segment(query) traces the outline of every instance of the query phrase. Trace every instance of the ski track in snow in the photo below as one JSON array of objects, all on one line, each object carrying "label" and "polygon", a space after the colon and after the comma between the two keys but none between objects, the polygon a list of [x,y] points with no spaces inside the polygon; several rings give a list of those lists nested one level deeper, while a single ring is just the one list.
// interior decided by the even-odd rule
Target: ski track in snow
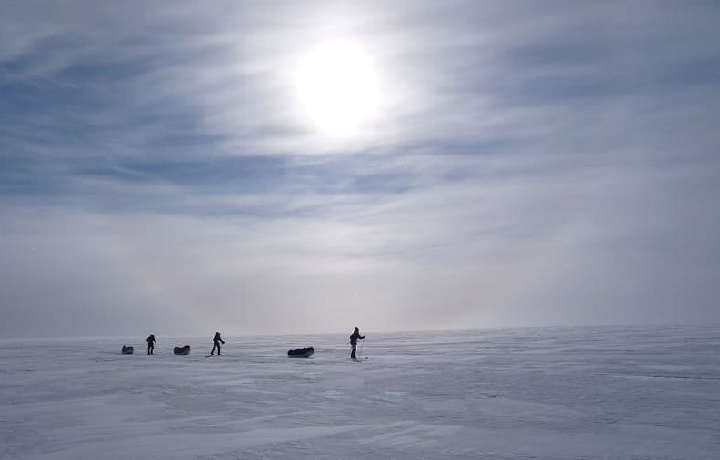
[{"label": "ski track in snow", "polygon": [[[500,329],[494,330],[434,333],[368,334],[363,352],[371,358],[357,362],[348,359],[347,334],[330,336],[260,337],[228,337],[221,357],[205,357],[212,345],[210,340],[160,337],[154,356],[146,356],[143,340],[104,339],[0,341],[0,459],[241,459],[282,458],[347,459],[363,458],[424,459],[604,459],[720,459],[720,328],[661,327]],[[315,345],[316,355],[309,359],[288,359],[286,349]],[[189,356],[173,356],[172,347],[188,343],[193,347]],[[135,345],[136,355],[120,355],[122,344]]]}]

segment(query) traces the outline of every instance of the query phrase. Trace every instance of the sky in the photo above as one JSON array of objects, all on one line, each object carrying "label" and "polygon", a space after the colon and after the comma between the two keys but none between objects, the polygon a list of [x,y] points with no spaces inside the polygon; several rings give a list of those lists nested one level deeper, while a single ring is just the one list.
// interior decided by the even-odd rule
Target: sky
[{"label": "sky", "polygon": [[716,2],[504,2],[458,1],[258,2],[30,1],[0,3],[0,337],[132,336],[224,333],[228,335],[351,332],[354,325],[370,331],[612,324],[716,324],[720,322],[720,46],[720,5]]}]

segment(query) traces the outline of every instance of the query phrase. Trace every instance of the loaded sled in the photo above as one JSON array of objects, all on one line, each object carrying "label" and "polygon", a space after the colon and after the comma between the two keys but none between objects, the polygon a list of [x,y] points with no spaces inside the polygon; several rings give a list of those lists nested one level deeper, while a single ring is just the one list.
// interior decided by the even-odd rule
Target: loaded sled
[{"label": "loaded sled", "polygon": [[190,345],[186,345],[182,347],[175,347],[173,351],[174,355],[188,355],[190,351]]},{"label": "loaded sled", "polygon": [[288,357],[304,358],[308,358],[314,354],[314,347],[308,347],[306,348],[292,349],[287,352]]}]

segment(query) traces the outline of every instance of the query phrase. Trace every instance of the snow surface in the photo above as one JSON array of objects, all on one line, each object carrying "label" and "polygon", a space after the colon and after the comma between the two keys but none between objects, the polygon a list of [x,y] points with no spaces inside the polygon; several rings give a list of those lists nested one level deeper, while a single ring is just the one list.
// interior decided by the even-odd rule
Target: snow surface
[{"label": "snow surface", "polygon": [[[135,340],[99,339],[0,342],[0,458],[59,459],[365,458],[430,459],[454,458],[523,459],[634,458],[720,458],[720,329],[716,328],[663,328],[526,329],[439,333],[368,334],[363,353],[371,358],[357,362],[348,359],[347,336],[246,337],[227,337],[222,357],[208,357],[212,334],[203,340],[159,337],[155,356],[146,356],[143,336]],[[315,345],[316,355],[307,360],[286,358],[287,349]],[[189,356],[173,356],[172,347],[188,343],[193,347]],[[122,344],[135,345],[135,355],[120,355]]]}]

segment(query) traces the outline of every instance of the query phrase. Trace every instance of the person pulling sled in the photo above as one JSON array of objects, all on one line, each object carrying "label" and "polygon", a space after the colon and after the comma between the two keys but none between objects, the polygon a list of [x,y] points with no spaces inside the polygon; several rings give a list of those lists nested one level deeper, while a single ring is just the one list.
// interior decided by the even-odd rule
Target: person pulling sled
[{"label": "person pulling sled", "polygon": [[353,334],[350,336],[351,352],[351,357],[352,359],[356,359],[356,354],[357,340],[360,339],[364,341],[365,337],[360,335],[359,328],[355,327]]},{"label": "person pulling sled", "polygon": [[211,350],[211,355],[213,355],[216,348],[217,348],[218,356],[221,355],[221,348],[220,346],[221,342],[224,346],[225,342],[221,337],[220,332],[216,332],[216,333],[213,339],[214,345],[212,351]]},{"label": "person pulling sled", "polygon": [[152,334],[148,336],[146,340],[147,344],[147,354],[149,355],[153,355],[154,353],[154,345],[156,341],[154,334]]}]

